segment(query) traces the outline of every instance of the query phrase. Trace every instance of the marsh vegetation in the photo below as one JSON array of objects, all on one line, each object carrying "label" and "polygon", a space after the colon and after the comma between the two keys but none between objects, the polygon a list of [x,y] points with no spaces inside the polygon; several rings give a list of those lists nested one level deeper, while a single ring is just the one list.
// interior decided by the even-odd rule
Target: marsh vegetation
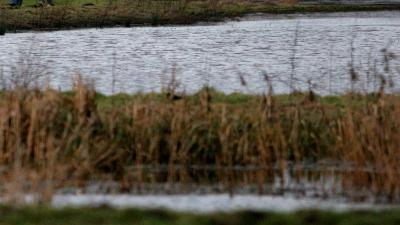
[{"label": "marsh vegetation", "polygon": [[[388,47],[380,50],[381,63],[369,63],[367,68],[359,68],[355,63],[353,43],[350,50],[351,60],[343,77],[350,84],[348,91],[335,95],[320,95],[314,89],[313,80],[308,80],[308,89],[296,90],[296,51],[292,51],[291,63],[293,70],[287,81],[290,88],[289,94],[275,94],[275,78],[266,72],[262,73],[263,90],[257,94],[232,93],[226,94],[207,86],[193,93],[187,93],[179,88],[179,82],[173,69],[170,79],[159,92],[124,94],[114,92],[114,71],[112,82],[112,95],[104,95],[96,91],[94,84],[77,75],[73,82],[73,88],[67,92],[53,89],[43,77],[43,72],[28,61],[29,55],[9,74],[1,73],[2,91],[0,97],[0,143],[1,187],[0,192],[3,201],[15,204],[23,203],[25,194],[33,194],[36,203],[49,203],[56,192],[73,189],[78,192],[95,183],[99,186],[106,186],[111,183],[111,188],[106,187],[102,193],[129,193],[133,194],[164,193],[228,193],[233,196],[238,193],[282,195],[286,193],[317,198],[344,198],[348,201],[399,203],[400,191],[398,160],[399,131],[400,121],[397,116],[400,110],[399,97],[395,92],[399,74],[396,56]],[[248,82],[245,76],[239,74],[238,83],[247,90]],[[370,88],[357,90],[357,86]]]},{"label": "marsh vegetation", "polygon": [[[78,73],[72,82],[72,88],[67,91],[54,88],[44,72],[29,60],[29,54],[8,71],[0,70],[0,201],[9,207],[0,207],[0,224],[92,224],[101,222],[105,224],[286,224],[399,224],[398,210],[335,212],[309,210],[287,213],[248,212],[216,213],[204,215],[157,210],[113,209],[106,206],[94,208],[47,208],[56,197],[83,194],[173,195],[222,193],[227,196],[248,195],[290,196],[320,199],[339,199],[345,202],[377,203],[396,206],[400,201],[400,169],[398,164],[400,139],[400,96],[396,93],[400,72],[396,54],[389,48],[394,42],[381,50],[377,60],[369,59],[366,69],[357,65],[354,37],[351,41],[350,62],[344,67],[338,65],[331,70],[344,69],[343,78],[349,88],[335,95],[331,90],[322,95],[315,88],[325,75],[307,80],[299,91],[296,71],[299,40],[299,33],[296,27],[289,59],[290,70],[286,70],[289,79],[280,79],[290,88],[286,94],[276,93],[276,80],[282,76],[261,72],[262,90],[256,93],[225,93],[207,85],[194,92],[185,92],[180,86],[174,68],[170,77],[158,92],[119,93],[115,91],[116,62],[111,71],[111,95],[106,95],[97,91],[95,84]],[[64,3],[54,7],[6,9],[0,28],[25,29],[125,25],[140,24],[189,23],[262,11],[275,13],[320,10],[374,10],[382,6],[345,6],[329,6],[267,5],[251,2],[147,1],[115,1],[107,3],[99,1],[93,5],[80,1],[69,4]],[[239,72],[237,80],[240,86],[249,91],[248,78]],[[28,202],[45,206],[14,208]],[[321,83],[319,87],[331,89]]]},{"label": "marsh vegetation", "polygon": [[219,184],[223,191],[234,194],[235,186],[254,185],[256,194],[273,193],[268,184],[278,182],[283,191],[287,172],[291,173],[290,179],[319,179],[333,176],[334,188],[326,189],[325,195],[335,194],[356,200],[375,199],[375,201],[399,202],[398,144],[400,140],[398,115],[400,108],[398,95],[384,93],[385,80],[382,76],[380,92],[368,94],[352,93],[340,96],[321,97],[312,92],[286,95],[273,95],[271,85],[265,95],[255,96],[239,94],[224,95],[206,87],[194,95],[177,94],[172,87],[159,94],[148,94],[104,96],[96,93],[94,89],[78,79],[72,92],[61,93],[51,89],[41,90],[37,89],[15,88],[3,91],[0,97],[0,163],[2,167],[2,194],[15,202],[21,193],[39,193],[39,201],[47,201],[58,188],[71,186],[80,187],[91,181],[117,181],[119,191],[132,193],[147,185],[160,183],[181,188],[188,184]]}]

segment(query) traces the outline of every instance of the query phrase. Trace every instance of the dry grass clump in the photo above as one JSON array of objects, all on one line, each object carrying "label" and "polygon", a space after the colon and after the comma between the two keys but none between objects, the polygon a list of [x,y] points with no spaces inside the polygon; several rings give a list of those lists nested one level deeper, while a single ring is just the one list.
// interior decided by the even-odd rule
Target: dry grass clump
[{"label": "dry grass clump", "polygon": [[[294,178],[300,178],[305,174],[301,168],[304,163],[318,164],[321,171],[329,171],[332,165],[325,162],[338,162],[336,175],[341,183],[342,193],[350,195],[354,190],[362,190],[371,195],[398,202],[400,195],[399,170],[397,161],[400,157],[397,147],[400,143],[400,121],[397,115],[400,111],[399,96],[385,94],[357,96],[352,95],[337,97],[335,103],[331,103],[325,98],[307,94],[297,94],[288,98],[270,95],[249,97],[244,102],[234,103],[215,100],[222,95],[207,87],[194,96],[183,95],[173,99],[167,94],[128,97],[120,102],[117,96],[99,98],[93,89],[77,81],[73,93],[65,94],[49,89],[44,91],[21,88],[5,91],[0,95],[0,161],[2,193],[7,196],[17,193],[38,192],[41,200],[50,198],[54,190],[67,186],[84,186],[86,182],[94,180],[114,180],[120,182],[121,190],[128,190],[146,183],[163,182],[174,184],[197,182],[217,183],[232,188],[241,184],[258,184],[260,193],[268,192],[263,185],[277,179],[285,179],[285,170],[299,166]],[[148,168],[163,171],[155,176]],[[244,171],[238,173],[238,168]]]}]

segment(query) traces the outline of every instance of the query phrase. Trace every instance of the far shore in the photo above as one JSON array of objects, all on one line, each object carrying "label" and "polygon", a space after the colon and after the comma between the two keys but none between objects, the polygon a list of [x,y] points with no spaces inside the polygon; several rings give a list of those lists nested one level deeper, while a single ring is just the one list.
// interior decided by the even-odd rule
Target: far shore
[{"label": "far shore", "polygon": [[249,1],[238,0],[236,1],[185,1],[181,0],[161,1],[130,1],[127,3],[122,1],[117,1],[111,4],[100,3],[104,0],[97,0],[97,4],[81,3],[59,4],[60,5],[40,7],[33,5],[26,4],[19,8],[11,7],[4,4],[4,2],[0,3],[0,28],[9,32],[32,30],[51,30],[85,28],[99,28],[119,26],[129,27],[134,26],[186,25],[202,22],[219,22],[229,19],[237,18],[256,13],[281,14],[305,13],[320,12],[320,13],[337,12],[383,11],[384,10],[396,11],[400,10],[400,4],[335,4],[331,3],[327,4],[304,3],[289,3]]}]

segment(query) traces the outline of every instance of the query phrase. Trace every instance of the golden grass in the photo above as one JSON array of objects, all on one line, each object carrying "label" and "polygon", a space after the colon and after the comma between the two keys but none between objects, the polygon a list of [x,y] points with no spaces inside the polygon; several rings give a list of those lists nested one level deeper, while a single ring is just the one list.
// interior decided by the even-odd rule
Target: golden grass
[{"label": "golden grass", "polygon": [[[340,177],[344,190],[367,190],[370,194],[394,201],[399,201],[400,179],[398,164],[400,140],[400,97],[393,95],[352,95],[338,97],[341,107],[327,102],[325,98],[312,98],[306,94],[296,95],[284,101],[277,96],[254,96],[241,103],[235,104],[213,100],[218,94],[209,89],[204,89],[194,97],[182,95],[180,100],[172,100],[169,95],[153,98],[130,98],[118,103],[113,101],[100,103],[93,89],[77,81],[73,94],[65,94],[49,89],[44,91],[20,89],[4,91],[0,97],[0,153],[1,183],[5,184],[2,193],[7,196],[38,190],[41,200],[49,199],[56,188],[67,186],[81,186],[91,180],[115,180],[128,189],[132,186],[150,182],[185,183],[197,178],[223,184],[229,187],[246,183],[262,185],[285,171],[289,164],[299,165],[305,162],[335,161],[344,166],[350,165],[350,169],[344,169]],[[212,166],[216,168],[229,168],[220,170],[216,169],[206,176],[192,173],[192,166]],[[146,172],[146,165],[156,168],[166,165],[165,175],[154,176]],[[238,176],[232,168],[239,166],[260,168]],[[294,177],[300,177],[304,174],[300,169]],[[278,171],[278,175],[271,173],[272,168]]]}]

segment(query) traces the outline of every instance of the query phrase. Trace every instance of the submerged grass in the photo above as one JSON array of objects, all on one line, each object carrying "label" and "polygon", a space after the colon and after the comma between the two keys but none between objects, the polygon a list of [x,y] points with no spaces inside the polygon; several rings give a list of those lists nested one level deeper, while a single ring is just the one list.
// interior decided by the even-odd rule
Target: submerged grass
[{"label": "submerged grass", "polygon": [[190,24],[201,21],[219,21],[225,18],[232,18],[251,13],[285,13],[358,11],[395,10],[400,10],[400,5],[306,5],[288,1],[251,1],[237,0],[233,1],[223,0],[170,0],[166,1],[152,0],[129,0],[107,1],[103,0],[91,1],[83,1],[56,1],[55,7],[32,7],[35,2],[29,1],[22,7],[18,9],[11,9],[3,4],[0,8],[7,26],[8,30],[41,29],[57,29],[66,28],[89,27],[124,26],[145,25],[180,24]]},{"label": "submerged grass", "polygon": [[186,224],[195,225],[217,224],[224,225],[246,225],[250,224],[259,225],[274,225],[278,224],[293,225],[358,225],[362,224],[375,225],[397,225],[400,221],[400,214],[398,210],[378,211],[331,212],[312,210],[300,211],[292,213],[262,212],[254,212],[248,211],[229,213],[217,213],[200,215],[185,213],[178,213],[159,210],[115,209],[106,207],[92,208],[75,208],[53,209],[41,207],[31,208],[14,208],[2,207],[0,210],[1,215],[0,220],[0,224],[15,225],[22,225],[26,224],[35,225],[44,225],[48,224],[55,225],[77,225],[106,224],[111,225],[116,224],[120,225],[125,224],[180,225]]}]

